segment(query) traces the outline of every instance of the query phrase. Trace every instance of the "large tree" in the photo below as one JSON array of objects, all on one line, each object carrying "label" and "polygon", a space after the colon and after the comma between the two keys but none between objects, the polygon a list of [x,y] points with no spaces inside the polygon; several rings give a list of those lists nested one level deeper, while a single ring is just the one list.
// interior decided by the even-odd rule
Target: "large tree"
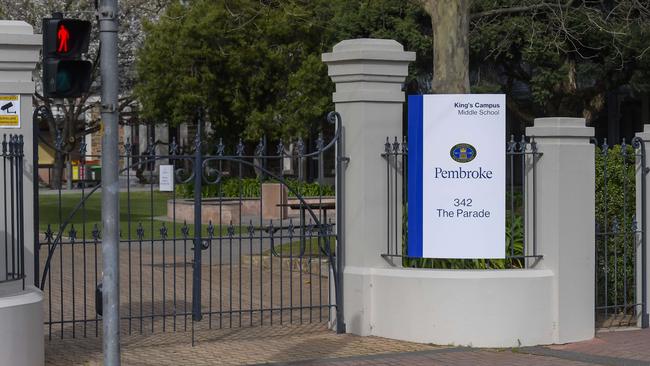
[{"label": "large tree", "polygon": [[193,121],[197,108],[205,108],[214,130],[222,137],[234,137],[241,134],[250,139],[257,139],[263,134],[273,137],[303,135],[309,123],[322,114],[329,102],[317,88],[329,88],[323,67],[318,58],[322,30],[313,12],[299,4],[281,1],[260,2],[255,0],[217,1],[199,0],[187,4],[172,4],[160,22],[146,26],[147,40],[139,56],[138,68],[139,81],[136,92],[143,107],[143,117],[154,123],[167,123],[174,125]]},{"label": "large tree", "polygon": [[214,0],[198,0],[171,6],[161,20],[146,27],[147,39],[138,59],[139,84],[136,89],[143,106],[144,116],[152,122],[176,124],[191,122],[196,108],[206,107],[208,119],[217,135],[228,138],[242,137],[251,140],[266,136],[273,139],[304,137],[320,124],[324,115],[331,107],[331,94],[333,87],[324,64],[320,60],[321,53],[329,51],[333,45],[341,39],[363,37],[394,38],[424,55],[415,66],[429,65],[431,45],[426,14],[414,3],[388,0],[362,1],[336,0],[290,0],[276,1],[238,0],[225,2]]},{"label": "large tree", "polygon": [[650,7],[647,2],[635,0],[601,1],[578,0],[555,1],[520,0],[415,0],[430,14],[433,30],[433,80],[432,91],[438,93],[466,93],[470,91],[470,78],[473,91],[505,92],[508,97],[508,107],[522,120],[530,123],[535,116],[544,115],[582,116],[590,123],[604,107],[605,94],[627,84],[638,90],[648,90],[648,83],[644,81],[648,74],[650,59]]},{"label": "large tree", "polygon": [[534,117],[555,114],[586,117],[589,122],[603,109],[605,94],[622,86],[631,86],[637,90],[646,90],[649,65],[648,7],[638,0],[549,2],[528,0],[372,0],[294,0],[274,1],[236,0],[225,2],[214,0],[197,0],[172,6],[160,22],[147,26],[147,42],[139,56],[139,81],[138,92],[146,117],[153,122],[177,124],[190,121],[197,106],[207,106],[209,119],[219,136],[255,139],[263,135],[275,138],[287,138],[305,135],[331,106],[330,97],[332,86],[319,56],[342,39],[365,37],[397,39],[409,50],[416,51],[418,60],[410,67],[410,79],[418,79],[420,91],[440,93],[503,92],[508,96],[508,108],[521,122],[530,123]]},{"label": "large tree", "polygon": [[469,18],[470,0],[454,0],[450,1],[430,0],[416,0],[427,12],[431,18],[433,40],[432,89],[435,93],[457,93],[461,94],[470,92],[469,65],[469,43],[468,39],[469,29]]},{"label": "large tree", "polygon": [[[604,107],[606,93],[624,86],[647,90],[647,82],[643,82],[643,75],[647,75],[650,56],[650,9],[646,3],[635,0],[542,2],[538,1],[500,1],[476,0],[472,11],[470,39],[473,58],[473,67],[477,72],[492,69],[496,76],[483,81],[498,85],[510,96],[511,104],[521,118],[529,122],[537,115],[560,115],[585,117],[589,124]],[[526,86],[533,108],[522,108],[523,104],[516,100],[515,88]]]}]

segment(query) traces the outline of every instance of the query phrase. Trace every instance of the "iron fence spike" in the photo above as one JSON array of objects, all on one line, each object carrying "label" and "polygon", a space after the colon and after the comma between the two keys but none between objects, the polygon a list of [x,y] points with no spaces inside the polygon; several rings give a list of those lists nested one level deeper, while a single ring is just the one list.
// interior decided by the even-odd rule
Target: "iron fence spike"
[{"label": "iron fence spike", "polygon": [[322,131],[320,132],[319,133],[316,142],[316,150],[320,152],[324,148],[325,144],[323,135]]},{"label": "iron fence spike", "polygon": [[221,136],[217,145],[217,155],[219,156],[223,156],[224,154],[225,149],[225,145],[223,143],[223,139]]},{"label": "iron fence spike", "polygon": [[283,143],[282,138],[278,143],[278,144],[276,148],[276,155],[280,156],[284,156],[285,152],[284,144]]},{"label": "iron fence spike", "polygon": [[245,148],[241,137],[240,136],[236,149],[236,155],[239,156],[243,156],[244,154],[244,150]]}]

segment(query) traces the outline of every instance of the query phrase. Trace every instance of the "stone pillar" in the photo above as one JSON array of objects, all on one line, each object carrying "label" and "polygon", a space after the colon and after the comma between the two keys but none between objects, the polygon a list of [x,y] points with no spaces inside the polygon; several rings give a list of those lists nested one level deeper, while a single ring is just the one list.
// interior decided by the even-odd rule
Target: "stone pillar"
[{"label": "stone pillar", "polygon": [[0,135],[18,134],[23,135],[24,145],[24,174],[23,179],[24,191],[21,197],[15,197],[23,201],[24,209],[25,265],[26,279],[23,286],[23,281],[13,281],[0,284],[0,354],[3,358],[0,363],[10,365],[42,365],[44,361],[42,302],[43,298],[41,291],[34,287],[34,201],[33,188],[38,176],[37,168],[33,164],[33,131],[34,127],[32,119],[33,110],[32,97],[35,90],[35,84],[31,77],[37,63],[41,46],[41,36],[33,34],[33,28],[27,23],[20,21],[0,21],[0,95],[18,95],[20,99],[20,128],[12,128],[0,127]]},{"label": "stone pillar", "polygon": [[149,145],[149,126],[144,124],[140,124],[142,125],[138,125],[139,132],[138,135],[138,141],[139,149],[137,153],[137,155],[143,155],[144,153],[147,149]]},{"label": "stone pillar", "polygon": [[405,98],[402,86],[408,73],[408,64],[416,59],[414,52],[405,52],[402,45],[393,40],[373,39],[344,40],[333,47],[333,52],[321,55],[328,68],[328,72],[336,86],[336,91],[333,95],[336,110],[342,117],[344,132],[344,153],[350,160],[346,167],[343,179],[345,183],[344,214],[344,279],[343,283],[344,299],[344,318],[348,332],[364,335],[371,334],[370,299],[370,282],[368,274],[371,268],[384,268],[392,266],[380,256],[385,252],[388,229],[385,224],[388,207],[386,172],[386,163],[380,155],[387,137],[402,137],[403,105]]},{"label": "stone pillar", "polygon": [[[566,343],[594,338],[594,306],[595,233],[594,228],[595,206],[595,175],[594,148],[589,139],[594,135],[593,127],[585,127],[585,120],[581,118],[568,118],[556,117],[535,119],[534,127],[528,127],[525,134],[537,142],[538,150],[542,155],[536,165],[536,239],[539,254],[543,255],[543,259],[538,263],[537,268],[550,269],[554,274],[552,292],[552,316],[554,320],[553,343]],[[531,180],[533,175],[529,174],[526,180]]]},{"label": "stone pillar", "polygon": [[[155,151],[156,155],[168,155],[169,149],[169,125],[155,125],[154,129],[155,133],[155,142],[160,142],[156,147]],[[169,161],[165,159],[159,159],[161,160],[156,160],[155,165],[156,169],[155,174],[159,173],[159,165],[169,164]]]},{"label": "stone pillar", "polygon": [[[645,314],[642,306],[636,308],[637,314],[637,325],[640,327],[648,327],[649,320],[647,310],[650,288],[650,276],[648,273],[647,267],[650,263],[649,247],[646,250],[645,260],[646,268],[646,273],[645,282],[643,279],[643,246],[649,244],[647,229],[650,228],[650,215],[648,211],[650,208],[650,176],[648,167],[650,166],[650,157],[647,152],[650,152],[650,124],[645,124],[643,132],[637,133],[636,137],[640,139],[642,144],[641,148],[641,152],[645,152],[645,163],[637,151],[636,172],[636,206],[637,230],[641,230],[641,234],[636,236],[637,240],[636,261],[636,302],[639,303],[645,302]],[[645,286],[646,291],[644,299],[643,292],[643,286]],[[645,183],[645,192],[642,192],[644,188],[643,183]]]}]

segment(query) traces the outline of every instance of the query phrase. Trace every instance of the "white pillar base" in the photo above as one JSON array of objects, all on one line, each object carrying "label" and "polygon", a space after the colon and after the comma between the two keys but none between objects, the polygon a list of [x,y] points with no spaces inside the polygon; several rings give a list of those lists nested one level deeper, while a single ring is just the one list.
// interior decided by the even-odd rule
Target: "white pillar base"
[{"label": "white pillar base", "polygon": [[24,291],[13,292],[5,287],[0,288],[0,354],[2,359],[0,363],[4,365],[21,366],[39,366],[44,364],[44,344],[42,307],[43,295],[40,290],[32,286],[27,287]]}]

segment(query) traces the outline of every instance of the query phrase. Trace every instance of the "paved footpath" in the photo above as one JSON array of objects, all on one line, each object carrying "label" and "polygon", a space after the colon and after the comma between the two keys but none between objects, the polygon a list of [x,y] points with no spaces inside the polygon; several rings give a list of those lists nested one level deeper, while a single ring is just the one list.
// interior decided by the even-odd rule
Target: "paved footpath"
[{"label": "paved footpath", "polygon": [[[360,365],[469,365],[474,366],[489,365],[574,366],[591,365],[606,365],[625,366],[650,365],[650,330],[636,330],[599,333],[595,340],[565,345],[511,349],[487,349],[444,347],[403,342],[374,337],[361,337],[350,335],[337,335],[326,329],[324,325],[287,326],[200,331],[195,334],[196,344],[192,347],[190,334],[183,332],[123,337],[123,365],[249,365],[253,364],[296,365],[339,365],[343,366]],[[101,365],[101,338],[84,338],[46,341],[46,365]]]}]

